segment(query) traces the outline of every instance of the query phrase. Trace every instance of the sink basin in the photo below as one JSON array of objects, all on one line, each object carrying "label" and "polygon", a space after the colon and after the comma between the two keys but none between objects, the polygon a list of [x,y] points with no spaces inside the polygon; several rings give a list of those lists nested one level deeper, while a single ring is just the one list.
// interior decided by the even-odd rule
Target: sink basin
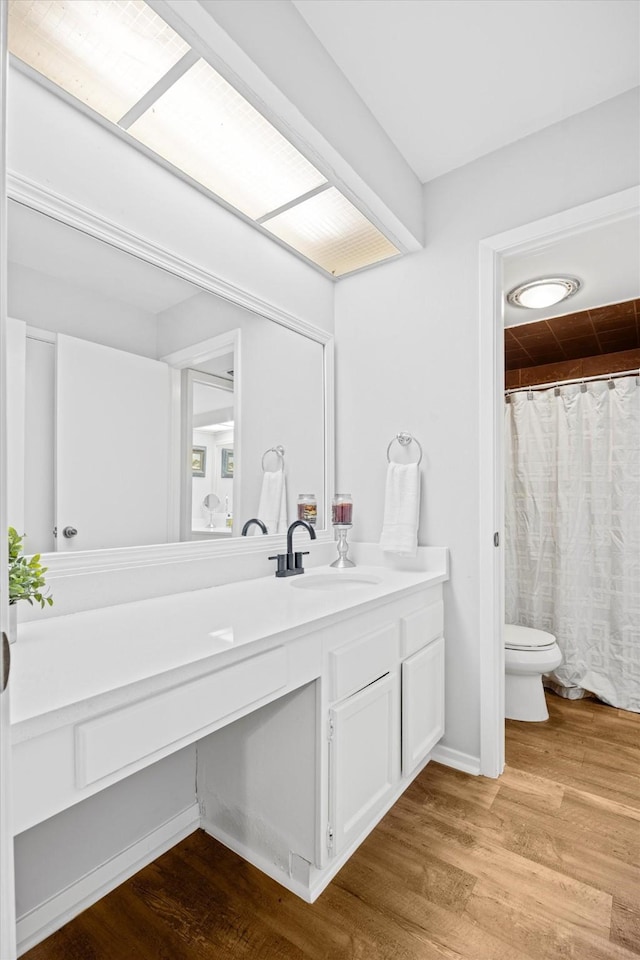
[{"label": "sink basin", "polygon": [[326,574],[305,574],[292,579],[291,586],[300,589],[330,592],[334,591],[355,590],[367,585],[374,585],[381,582],[380,578],[370,575],[351,573],[330,573]]}]

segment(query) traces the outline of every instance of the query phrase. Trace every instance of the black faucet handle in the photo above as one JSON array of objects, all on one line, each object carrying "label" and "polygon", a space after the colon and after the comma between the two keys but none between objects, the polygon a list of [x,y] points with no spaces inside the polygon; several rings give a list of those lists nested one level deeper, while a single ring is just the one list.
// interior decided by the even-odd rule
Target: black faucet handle
[{"label": "black faucet handle", "polygon": [[285,575],[287,568],[287,561],[288,557],[287,554],[280,554],[268,557],[269,560],[277,560],[277,565],[276,576],[281,576]]}]

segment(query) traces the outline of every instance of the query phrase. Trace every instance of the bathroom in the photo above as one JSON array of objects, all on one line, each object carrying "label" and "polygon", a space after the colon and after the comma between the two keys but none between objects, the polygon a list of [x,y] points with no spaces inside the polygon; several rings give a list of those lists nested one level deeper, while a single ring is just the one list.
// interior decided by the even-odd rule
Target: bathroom
[{"label": "bathroom", "polygon": [[[206,273],[223,279],[216,293],[223,298],[239,290],[271,306],[274,320],[294,317],[312,326],[325,357],[335,340],[335,412],[335,449],[326,449],[321,469],[335,484],[291,480],[291,494],[313,490],[326,508],[329,489],[349,489],[355,502],[353,540],[377,543],[383,510],[387,443],[401,430],[410,431],[423,446],[420,543],[447,546],[451,557],[451,578],[443,587],[446,614],[446,735],[439,748],[439,760],[460,771],[494,777],[501,771],[499,650],[494,643],[494,533],[501,528],[493,503],[496,486],[491,426],[498,393],[492,367],[498,348],[478,317],[478,248],[485,239],[625,191],[637,184],[637,97],[632,91],[577,109],[569,121],[552,115],[548,125],[463,166],[418,180],[403,163],[384,154],[384,145],[345,91],[343,108],[368,145],[368,159],[355,176],[356,155],[337,166],[345,183],[383,220],[391,218],[408,255],[335,283],[148,158],[13,69],[9,108],[9,171],[14,174],[13,195],[26,199],[31,183],[41,184],[96,216],[95,229],[112,222],[193,267],[187,279],[203,285]],[[109,830],[94,829],[105,821],[99,795],[82,808],[84,826],[69,813],[58,826],[57,843],[64,849],[81,828],[88,841],[65,865],[58,849],[58,876],[42,876],[29,907],[60,891],[148,834],[184,802],[180,787],[191,769],[188,755],[176,754],[125,790],[114,790],[109,798]],[[283,3],[271,22],[255,9],[256,22],[269,40],[262,52],[254,50],[230,4],[218,4],[219,23],[197,9],[192,29],[205,32],[213,45],[229,32],[245,51],[225,50],[249,86],[247,53],[260,62],[264,87],[259,94],[268,103],[267,77],[276,73],[265,52],[284,63],[283,45],[295,43],[304,26]],[[123,601],[136,598],[126,568],[90,571],[68,583],[78,610],[102,605],[109,591]],[[234,537],[222,559],[228,577],[265,576],[274,564],[242,551]],[[213,554],[196,569],[189,589],[206,588],[221,575]],[[295,449],[279,432],[254,445],[258,459],[268,447],[283,444],[289,472],[295,467]],[[256,482],[260,472],[251,470],[235,436],[235,469]],[[175,589],[167,566],[155,569],[159,591]],[[39,855],[35,834],[32,851],[21,850],[22,864]],[[523,240],[513,237],[492,246],[494,253]],[[233,520],[249,517],[234,497]],[[399,164],[393,176],[382,177],[383,163]],[[337,151],[338,131],[327,129],[323,133]],[[309,52],[309,69],[329,69]],[[63,612],[63,595],[59,590],[52,613]],[[289,370],[267,389],[288,385]],[[492,321],[494,315],[493,290],[486,290]],[[375,184],[362,183],[365,168]],[[480,279],[491,287],[491,271]]]},{"label": "bathroom", "polygon": [[[640,220],[629,216],[545,244],[544,248],[506,261],[504,278],[507,300],[505,307],[505,503],[506,717],[516,720],[547,720],[549,715],[539,678],[542,673],[546,689],[571,701],[590,696],[613,707],[638,713],[640,706],[640,666],[635,639],[638,573],[635,567],[640,555],[636,451],[640,425],[640,344],[637,325],[640,249]],[[541,276],[562,280],[556,288],[545,288]],[[525,302],[527,295],[556,301],[534,305]],[[530,681],[525,674],[527,657],[531,660]]]}]

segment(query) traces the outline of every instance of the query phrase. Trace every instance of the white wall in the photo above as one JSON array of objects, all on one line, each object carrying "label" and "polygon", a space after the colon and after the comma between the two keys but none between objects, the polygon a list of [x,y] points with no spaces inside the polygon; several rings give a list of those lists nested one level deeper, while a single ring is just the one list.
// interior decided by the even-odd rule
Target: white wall
[{"label": "white wall", "polygon": [[196,751],[194,745],[183,749],[49,819],[18,835],[15,841],[16,865],[16,897],[17,917],[21,917],[127,847],[195,802]]},{"label": "white wall", "polygon": [[336,341],[337,487],[351,490],[354,497],[354,539],[378,540],[382,516],[387,443],[400,429],[414,433],[424,447],[420,544],[445,545],[451,548],[451,582],[445,586],[445,624],[447,643],[447,711],[445,745],[473,756],[479,755],[478,558],[478,264],[480,239],[638,183],[640,167],[639,103],[637,89],[546,129],[425,185],[426,250],[339,283],[336,292]]}]

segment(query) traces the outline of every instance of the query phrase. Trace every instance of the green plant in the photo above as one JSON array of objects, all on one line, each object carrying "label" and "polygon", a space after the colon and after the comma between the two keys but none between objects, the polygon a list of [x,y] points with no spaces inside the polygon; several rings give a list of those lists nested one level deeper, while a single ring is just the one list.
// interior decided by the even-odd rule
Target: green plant
[{"label": "green plant", "polygon": [[43,593],[42,589],[45,585],[44,575],[47,569],[41,565],[39,553],[29,557],[22,555],[23,536],[19,535],[14,527],[9,527],[8,535],[9,549],[9,603],[13,604],[20,600],[26,600],[32,605],[34,600],[43,608],[47,605],[51,606],[53,602],[52,597]]}]

